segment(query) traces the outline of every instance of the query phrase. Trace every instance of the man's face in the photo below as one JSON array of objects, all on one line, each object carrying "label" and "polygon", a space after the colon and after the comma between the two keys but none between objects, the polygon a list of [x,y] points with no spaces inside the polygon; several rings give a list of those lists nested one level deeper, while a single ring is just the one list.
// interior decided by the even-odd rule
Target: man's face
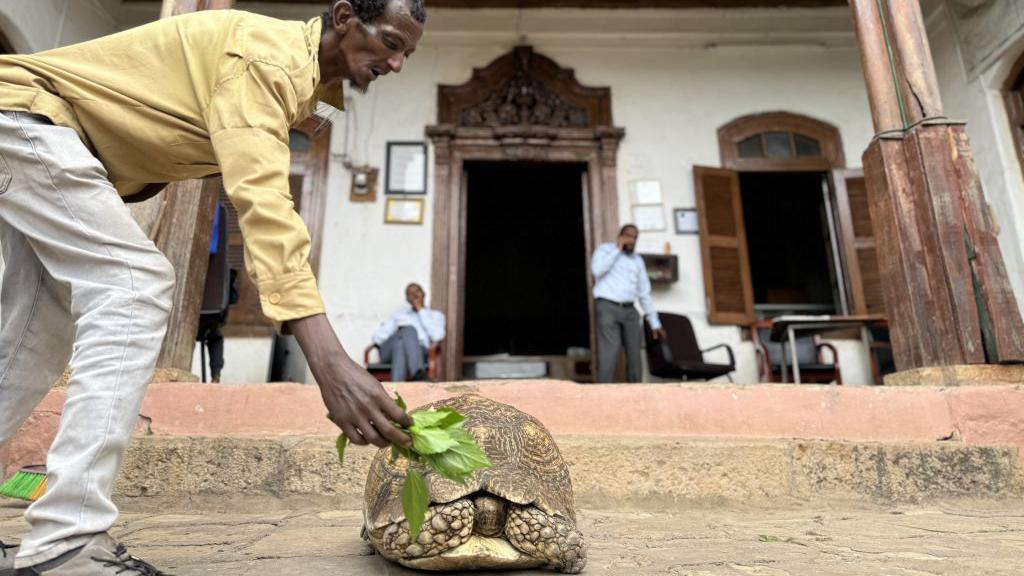
[{"label": "man's face", "polygon": [[425,294],[422,288],[415,284],[411,284],[406,289],[406,297],[407,301],[411,304],[418,301],[423,302]]},{"label": "man's face", "polygon": [[623,246],[623,251],[627,254],[632,254],[635,250],[638,234],[637,230],[628,226],[620,236],[620,240]]},{"label": "man's face", "polygon": [[360,92],[365,92],[373,81],[392,72],[400,72],[407,58],[414,52],[423,32],[423,26],[411,15],[406,0],[392,0],[386,8],[384,14],[371,23],[363,23],[353,16],[348,23],[337,47],[336,57],[340,75],[349,80],[351,85]]}]

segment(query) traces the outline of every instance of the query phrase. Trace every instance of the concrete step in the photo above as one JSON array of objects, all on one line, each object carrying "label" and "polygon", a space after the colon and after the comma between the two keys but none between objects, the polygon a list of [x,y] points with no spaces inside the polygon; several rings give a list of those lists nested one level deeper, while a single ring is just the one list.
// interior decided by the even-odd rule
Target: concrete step
[{"label": "concrete step", "polygon": [[[570,467],[579,506],[585,507],[633,506],[662,507],[680,504],[792,500],[855,499],[883,502],[910,502],[954,498],[1014,498],[1024,495],[1024,475],[1016,446],[967,445],[959,442],[898,442],[890,443],[808,440],[697,439],[662,437],[575,436],[559,436],[557,440]],[[254,496],[331,500],[348,507],[361,505],[367,470],[375,449],[350,447],[344,468],[337,463],[333,436],[276,437],[220,437],[142,435],[132,442],[117,489],[120,498],[158,497],[162,500],[207,498],[213,501]]]}]

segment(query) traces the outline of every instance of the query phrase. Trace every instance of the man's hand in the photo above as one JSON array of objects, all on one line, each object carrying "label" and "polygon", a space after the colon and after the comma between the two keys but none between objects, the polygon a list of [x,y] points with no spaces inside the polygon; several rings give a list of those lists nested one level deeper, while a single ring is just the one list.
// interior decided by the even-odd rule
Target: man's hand
[{"label": "man's hand", "polygon": [[663,328],[659,328],[652,331],[652,336],[654,340],[659,340],[667,337],[667,333]]},{"label": "man's hand", "polygon": [[620,235],[617,239],[616,244],[617,248],[619,251],[623,251],[625,247],[626,239],[622,236]]},{"label": "man's hand", "polygon": [[380,447],[385,447],[392,443],[405,447],[411,447],[411,439],[395,426],[394,422],[407,427],[412,425],[412,420],[394,401],[377,380],[350,358],[343,348],[325,315],[321,314],[297,320],[291,320],[288,324],[302,349],[321,391],[323,400],[328,410],[328,416],[344,433],[353,444],[363,445],[370,443]]},{"label": "man's hand", "polygon": [[411,300],[411,305],[415,311],[419,312],[421,310],[425,307],[424,296],[422,293],[417,293],[416,297]]}]

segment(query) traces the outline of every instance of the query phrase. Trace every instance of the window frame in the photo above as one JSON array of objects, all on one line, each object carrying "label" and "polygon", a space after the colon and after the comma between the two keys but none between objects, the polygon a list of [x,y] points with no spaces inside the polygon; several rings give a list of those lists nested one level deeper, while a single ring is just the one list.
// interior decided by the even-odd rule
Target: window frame
[{"label": "window frame", "polygon": [[[768,112],[741,117],[721,127],[718,132],[722,167],[742,171],[816,171],[827,172],[834,169],[847,167],[839,131],[835,126],[809,117],[787,112]],[[787,158],[769,157],[765,148],[763,157],[740,157],[738,145],[748,138],[770,132],[789,132],[793,156]],[[821,156],[796,156],[795,135],[812,138],[820,144]]]}]

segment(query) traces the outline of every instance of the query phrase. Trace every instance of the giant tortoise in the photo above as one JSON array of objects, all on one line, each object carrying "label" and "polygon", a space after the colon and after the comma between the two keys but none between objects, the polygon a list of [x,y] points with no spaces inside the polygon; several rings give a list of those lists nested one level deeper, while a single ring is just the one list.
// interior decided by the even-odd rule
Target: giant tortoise
[{"label": "giant tortoise", "polygon": [[372,460],[365,489],[363,537],[385,558],[413,568],[436,571],[488,569],[524,569],[548,566],[567,573],[581,573],[586,563],[586,543],[576,524],[573,492],[568,468],[548,430],[536,419],[512,407],[477,395],[465,395],[428,404],[422,408],[452,407],[466,417],[464,425],[491,460],[493,467],[476,471],[464,485],[427,472],[430,502],[421,533],[415,541],[410,540],[409,526],[403,514],[400,494],[408,465],[404,458],[392,464],[389,449],[381,449]]}]

